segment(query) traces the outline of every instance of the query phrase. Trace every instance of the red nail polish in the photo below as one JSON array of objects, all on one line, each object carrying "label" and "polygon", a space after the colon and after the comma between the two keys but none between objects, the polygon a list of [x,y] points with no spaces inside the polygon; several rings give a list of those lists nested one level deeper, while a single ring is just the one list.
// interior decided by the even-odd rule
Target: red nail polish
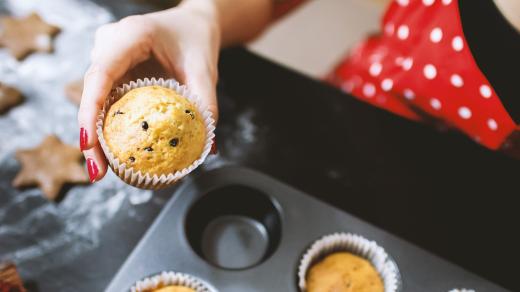
[{"label": "red nail polish", "polygon": [[210,154],[214,155],[218,153],[217,145],[216,142],[216,138],[213,138],[213,142],[211,147]]},{"label": "red nail polish", "polygon": [[80,130],[80,150],[82,151],[86,149],[88,139],[88,135],[86,130],[82,127]]},{"label": "red nail polish", "polygon": [[87,168],[91,184],[95,182],[99,172],[99,170],[96,164],[93,159],[89,158],[88,160],[87,158]]}]

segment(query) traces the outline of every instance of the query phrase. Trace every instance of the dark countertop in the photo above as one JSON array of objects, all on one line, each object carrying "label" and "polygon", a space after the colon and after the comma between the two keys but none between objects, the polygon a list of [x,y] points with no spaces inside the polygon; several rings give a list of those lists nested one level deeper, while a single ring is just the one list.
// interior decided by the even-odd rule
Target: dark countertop
[{"label": "dark countertop", "polygon": [[[359,102],[337,90],[271,63],[242,49],[230,49],[222,53],[220,69],[219,96],[221,116],[217,132],[220,159],[209,162],[207,168],[214,168],[218,163],[245,165],[262,171],[431,251],[499,284],[514,290],[519,288],[515,271],[495,268],[520,259],[519,238],[512,236],[520,216],[515,204],[520,163],[497,153],[489,152],[457,133],[440,133],[426,126],[410,122]],[[99,246],[67,264],[49,271],[32,280],[34,291],[100,291],[104,288],[163,206],[168,196],[161,195],[152,202],[134,207],[141,216],[139,221],[128,217],[127,212],[120,212],[101,232]]]}]

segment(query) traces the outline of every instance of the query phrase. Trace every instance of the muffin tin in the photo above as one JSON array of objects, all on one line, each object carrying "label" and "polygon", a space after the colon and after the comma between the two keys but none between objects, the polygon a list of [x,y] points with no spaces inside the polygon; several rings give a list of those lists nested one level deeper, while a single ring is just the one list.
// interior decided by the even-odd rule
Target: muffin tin
[{"label": "muffin tin", "polygon": [[231,292],[258,291],[297,291],[297,271],[301,257],[313,242],[325,235],[337,232],[350,232],[376,241],[395,260],[400,276],[400,291],[449,291],[455,287],[467,287],[480,292],[490,291],[497,292],[506,290],[378,228],[267,176],[253,170],[239,167],[225,167],[185,180],[115,276],[106,291],[111,292],[128,291],[136,281],[163,271],[173,271],[193,275],[205,281],[219,291]]}]

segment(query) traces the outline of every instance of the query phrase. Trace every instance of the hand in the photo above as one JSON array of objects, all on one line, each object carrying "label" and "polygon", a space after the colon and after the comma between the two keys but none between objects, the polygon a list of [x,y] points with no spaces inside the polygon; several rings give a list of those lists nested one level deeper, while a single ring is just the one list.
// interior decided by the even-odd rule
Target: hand
[{"label": "hand", "polygon": [[84,78],[84,89],[78,116],[80,131],[80,146],[85,156],[91,182],[101,180],[107,171],[107,161],[99,144],[95,125],[98,114],[104,103],[105,99],[113,86],[143,77],[172,77],[185,84],[206,103],[216,120],[218,116],[216,94],[217,66],[220,43],[220,31],[215,17],[216,13],[210,5],[211,1],[203,1],[207,4],[195,6],[183,6],[151,14],[127,17],[116,23],[105,25],[98,29],[92,54],[92,62]]}]

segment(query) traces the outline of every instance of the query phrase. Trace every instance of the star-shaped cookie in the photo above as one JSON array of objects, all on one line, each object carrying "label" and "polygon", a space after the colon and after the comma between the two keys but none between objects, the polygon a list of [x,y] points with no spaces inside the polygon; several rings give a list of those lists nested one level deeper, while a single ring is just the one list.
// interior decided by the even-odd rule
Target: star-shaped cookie
[{"label": "star-shaped cookie", "polygon": [[38,147],[32,149],[20,150],[16,151],[16,159],[21,163],[22,167],[20,171],[13,181],[13,186],[18,188],[23,187],[38,186],[43,192],[48,199],[52,200],[56,199],[63,185],[67,183],[87,183],[89,180],[84,168],[80,162],[82,159],[82,153],[75,147],[64,144],[55,136],[51,135],[46,137]]},{"label": "star-shaped cookie", "polygon": [[52,52],[53,48],[52,41],[53,37],[61,30],[58,27],[48,24],[36,13],[33,13],[23,18],[5,17],[0,18],[0,46],[5,46],[16,59],[21,60],[33,52]]},{"label": "star-shaped cookie", "polygon": [[17,90],[16,89],[0,83],[0,114],[7,112],[9,109],[21,103],[23,100],[22,94]]}]

